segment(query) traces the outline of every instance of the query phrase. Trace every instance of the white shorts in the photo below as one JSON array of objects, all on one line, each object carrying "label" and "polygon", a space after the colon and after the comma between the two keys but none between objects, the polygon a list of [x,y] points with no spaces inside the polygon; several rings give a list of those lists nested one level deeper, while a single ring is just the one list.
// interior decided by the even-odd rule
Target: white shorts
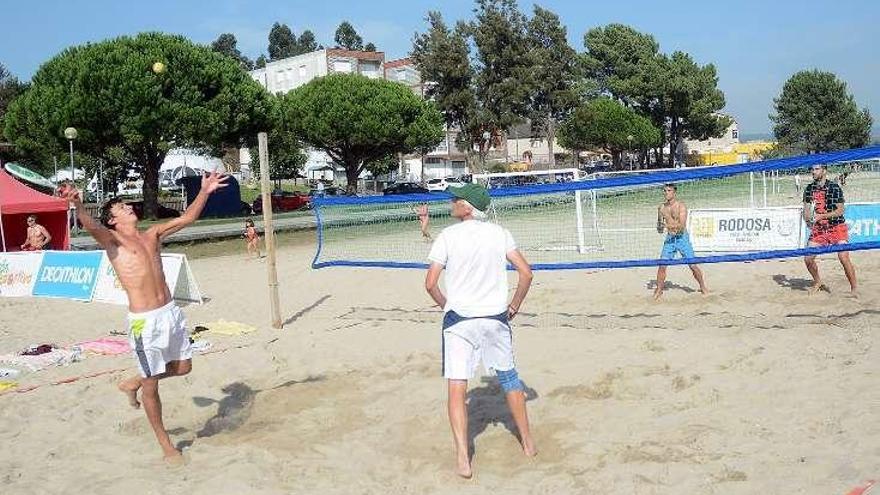
[{"label": "white shorts", "polygon": [[186,321],[181,310],[172,301],[160,308],[142,313],[128,313],[130,343],[141,374],[146,379],[166,372],[166,364],[172,361],[189,360],[192,356],[192,351],[188,333],[186,329]]},{"label": "white shorts", "polygon": [[512,334],[509,326],[497,320],[489,318],[474,318],[461,321],[443,330],[443,376],[448,379],[465,380],[471,379],[476,373],[481,361],[487,372],[491,370],[502,371],[512,370],[515,366],[512,344]]}]

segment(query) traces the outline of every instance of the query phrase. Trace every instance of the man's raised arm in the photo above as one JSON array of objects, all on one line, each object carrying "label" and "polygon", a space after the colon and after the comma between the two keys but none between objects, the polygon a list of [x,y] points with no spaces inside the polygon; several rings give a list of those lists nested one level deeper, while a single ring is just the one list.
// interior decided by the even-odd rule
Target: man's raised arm
[{"label": "man's raised arm", "polygon": [[66,198],[75,208],[77,219],[80,223],[98,243],[104,250],[115,244],[116,240],[110,230],[94,219],[86,210],[82,202],[78,192],[73,186],[62,192],[62,196]]},{"label": "man's raised arm", "polygon": [[191,224],[199,218],[210,195],[217,190],[227,186],[228,175],[214,172],[203,176],[200,191],[196,198],[187,208],[181,216],[168,222],[156,225],[148,229],[155,232],[161,240]]}]

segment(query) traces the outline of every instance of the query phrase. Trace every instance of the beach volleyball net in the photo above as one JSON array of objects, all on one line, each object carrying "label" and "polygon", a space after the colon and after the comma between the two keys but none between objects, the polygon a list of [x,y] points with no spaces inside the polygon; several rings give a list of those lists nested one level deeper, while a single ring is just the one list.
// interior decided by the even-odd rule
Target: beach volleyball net
[{"label": "beach volleyball net", "polygon": [[[526,258],[537,270],[607,268],[770,259],[840,251],[880,248],[880,147],[868,148],[724,166],[613,172],[589,174],[572,168],[547,172],[475,175],[473,181],[488,185],[492,199],[488,219],[508,229]],[[313,267],[344,266],[424,268],[432,242],[443,228],[457,221],[450,216],[449,193],[434,193],[386,196],[317,198],[314,204],[319,236]],[[815,164],[827,164],[829,180],[839,183],[844,193],[849,244],[809,248],[810,227],[803,219],[805,187],[812,182],[810,167]],[[677,198],[688,206],[687,233],[695,256],[661,260],[660,252],[668,235],[658,223],[658,207],[663,201],[663,185],[669,183],[677,185]],[[416,210],[423,205],[429,214],[429,236],[422,235]]]}]

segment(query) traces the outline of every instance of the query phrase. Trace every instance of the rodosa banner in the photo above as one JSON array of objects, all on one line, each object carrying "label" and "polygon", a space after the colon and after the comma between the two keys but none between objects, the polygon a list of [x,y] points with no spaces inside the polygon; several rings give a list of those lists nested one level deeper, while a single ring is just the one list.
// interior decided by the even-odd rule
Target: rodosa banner
[{"label": "rodosa banner", "polygon": [[689,210],[687,226],[695,252],[706,253],[741,253],[761,251],[796,249],[804,247],[806,238],[806,225],[802,217],[802,206],[792,207],[699,209]]}]

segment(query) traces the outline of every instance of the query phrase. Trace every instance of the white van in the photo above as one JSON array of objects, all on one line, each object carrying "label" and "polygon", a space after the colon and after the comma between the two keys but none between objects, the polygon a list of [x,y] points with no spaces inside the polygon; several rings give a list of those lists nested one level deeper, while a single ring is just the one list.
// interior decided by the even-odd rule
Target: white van
[{"label": "white van", "polygon": [[452,176],[444,178],[436,178],[428,180],[426,184],[426,188],[431,192],[444,191],[449,187],[460,187],[465,184],[458,178]]}]

